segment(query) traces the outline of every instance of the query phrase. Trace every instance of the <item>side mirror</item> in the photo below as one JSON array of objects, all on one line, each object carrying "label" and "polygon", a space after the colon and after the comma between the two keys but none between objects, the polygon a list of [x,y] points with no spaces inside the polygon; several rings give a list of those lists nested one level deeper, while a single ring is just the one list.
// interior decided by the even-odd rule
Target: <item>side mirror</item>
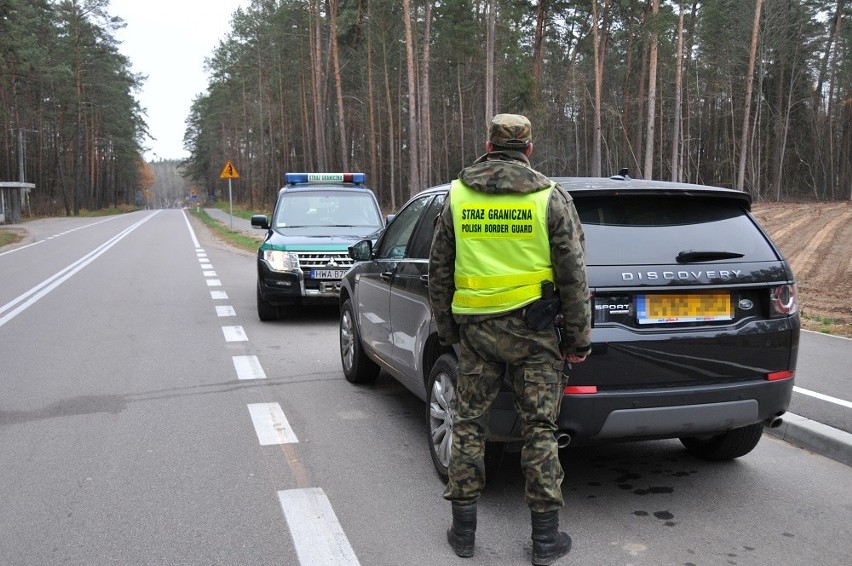
[{"label": "side mirror", "polygon": [[395,216],[395,214],[389,214],[386,216],[385,225],[385,226],[389,225],[391,223]]},{"label": "side mirror", "polygon": [[269,229],[269,221],[266,215],[253,215],[251,218],[251,226],[255,228],[262,229]]},{"label": "side mirror", "polygon": [[372,244],[371,240],[362,240],[348,247],[348,256],[355,261],[366,261],[372,259]]}]

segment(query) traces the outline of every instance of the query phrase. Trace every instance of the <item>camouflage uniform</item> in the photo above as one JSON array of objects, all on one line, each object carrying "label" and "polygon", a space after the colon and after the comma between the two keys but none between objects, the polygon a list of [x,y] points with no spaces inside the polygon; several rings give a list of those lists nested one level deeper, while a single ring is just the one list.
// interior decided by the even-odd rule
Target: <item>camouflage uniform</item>
[{"label": "camouflage uniform", "polygon": [[[585,269],[584,234],[571,198],[558,184],[552,190],[547,209],[547,224],[556,289],[560,297],[564,324],[561,344],[553,327],[538,331],[530,330],[523,319],[523,309],[488,315],[453,315],[451,308],[455,288],[454,279],[456,248],[450,197],[438,219],[430,255],[429,276],[429,293],[440,339],[443,344],[461,344],[448,484],[443,497],[455,503],[466,504],[476,502],[485,486],[484,451],[488,411],[501,387],[504,372],[508,368],[525,443],[521,457],[526,483],[525,498],[533,512],[547,512],[563,506],[561,487],[563,475],[554,434],[562,396],[562,354],[586,355],[590,350],[590,302]],[[461,172],[459,178],[465,185],[483,194],[530,193],[550,188],[551,180],[531,168],[524,151],[530,139],[529,122],[523,127],[518,127],[513,115],[497,115],[492,123],[490,141],[495,147]],[[503,127],[501,117],[509,117]]]}]

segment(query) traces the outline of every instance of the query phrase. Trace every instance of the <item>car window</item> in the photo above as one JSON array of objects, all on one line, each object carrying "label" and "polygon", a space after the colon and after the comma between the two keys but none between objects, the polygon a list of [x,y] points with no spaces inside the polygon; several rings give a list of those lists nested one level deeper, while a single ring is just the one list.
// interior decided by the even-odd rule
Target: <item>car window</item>
[{"label": "car window", "polygon": [[274,224],[276,228],[356,227],[378,228],[382,223],[380,213],[371,194],[367,193],[331,191],[312,191],[300,193],[287,193],[282,196],[277,208]]},{"label": "car window", "polygon": [[729,252],[742,255],[737,261],[751,262],[774,261],[778,259],[770,244],[738,202],[714,198],[660,196],[620,196],[614,197],[575,198],[575,204],[583,226],[586,239],[588,263],[594,265],[675,264],[679,253],[691,251]]},{"label": "car window", "polygon": [[412,233],[423,210],[433,198],[434,195],[426,195],[412,201],[396,215],[385,231],[380,242],[376,255],[377,258],[401,259],[406,257],[407,247]]},{"label": "car window", "polygon": [[421,221],[417,228],[409,246],[407,257],[415,259],[428,259],[435,228],[435,220],[440,213],[444,205],[446,198],[446,194],[439,194],[432,202],[427,210],[423,213]]}]

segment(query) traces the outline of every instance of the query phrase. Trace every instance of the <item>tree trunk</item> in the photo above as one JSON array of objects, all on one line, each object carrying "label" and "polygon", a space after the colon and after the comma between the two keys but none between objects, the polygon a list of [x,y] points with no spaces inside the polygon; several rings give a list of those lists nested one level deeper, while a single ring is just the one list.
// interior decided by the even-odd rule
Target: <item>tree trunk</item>
[{"label": "tree trunk", "polygon": [[408,88],[409,144],[409,192],[411,197],[420,190],[420,179],[418,165],[418,156],[419,152],[417,132],[417,95],[413,43],[413,39],[410,4],[410,0],[403,0],[403,4],[407,66]]},{"label": "tree trunk", "polygon": [[420,168],[420,187],[426,187],[432,184],[431,176],[432,150],[431,120],[430,103],[431,94],[430,90],[430,55],[432,12],[432,0],[425,1],[423,50],[422,59],[422,72],[420,106],[420,113],[421,117],[420,124],[421,159]]},{"label": "tree trunk", "polygon": [[[486,126],[495,113],[494,106],[494,59],[495,43],[496,11],[495,0],[488,0],[486,20],[487,20],[486,43],[485,95],[485,112]],[[462,149],[464,140],[463,136],[464,126],[462,121]]]},{"label": "tree trunk", "polygon": [[652,28],[649,60],[648,101],[648,106],[646,138],[645,156],[643,172],[643,178],[649,180],[653,178],[653,168],[656,102],[656,88],[658,37],[658,33],[657,29],[659,24],[658,20],[660,0],[653,0],[652,15]]},{"label": "tree trunk", "polygon": [[330,0],[330,41],[337,101],[337,127],[340,138],[341,160],[341,166],[343,171],[349,171],[349,148],[347,139],[341,75],[338,50],[337,31],[337,16],[338,0]]},{"label": "tree trunk", "polygon": [[324,104],[322,72],[322,53],[320,5],[321,0],[311,0],[310,11],[311,70],[312,74],[312,101],[313,109],[315,146],[314,150],[315,164],[316,170],[323,171],[327,170],[327,163],[325,137]]},{"label": "tree trunk", "polygon": [[671,143],[672,147],[671,158],[672,181],[679,182],[682,180],[680,165],[680,130],[682,118],[681,102],[682,98],[683,45],[684,27],[684,10],[682,2],[678,2],[679,8],[679,14],[677,38],[677,45],[675,55],[675,83],[672,139]]},{"label": "tree trunk", "polygon": [[746,93],[744,103],[744,110],[741,136],[739,162],[736,184],[738,190],[744,190],[744,185],[747,155],[748,156],[751,103],[753,84],[755,63],[758,43],[758,38],[762,5],[762,0],[756,0],[753,24],[748,70],[746,80]]}]

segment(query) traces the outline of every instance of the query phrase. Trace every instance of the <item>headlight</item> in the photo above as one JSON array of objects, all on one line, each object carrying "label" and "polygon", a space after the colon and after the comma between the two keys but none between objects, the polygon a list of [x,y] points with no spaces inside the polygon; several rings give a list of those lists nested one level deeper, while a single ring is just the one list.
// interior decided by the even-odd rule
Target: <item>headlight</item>
[{"label": "headlight", "polygon": [[264,250],[263,254],[263,258],[273,271],[280,272],[295,271],[299,269],[299,263],[297,254],[290,252],[275,250]]}]

